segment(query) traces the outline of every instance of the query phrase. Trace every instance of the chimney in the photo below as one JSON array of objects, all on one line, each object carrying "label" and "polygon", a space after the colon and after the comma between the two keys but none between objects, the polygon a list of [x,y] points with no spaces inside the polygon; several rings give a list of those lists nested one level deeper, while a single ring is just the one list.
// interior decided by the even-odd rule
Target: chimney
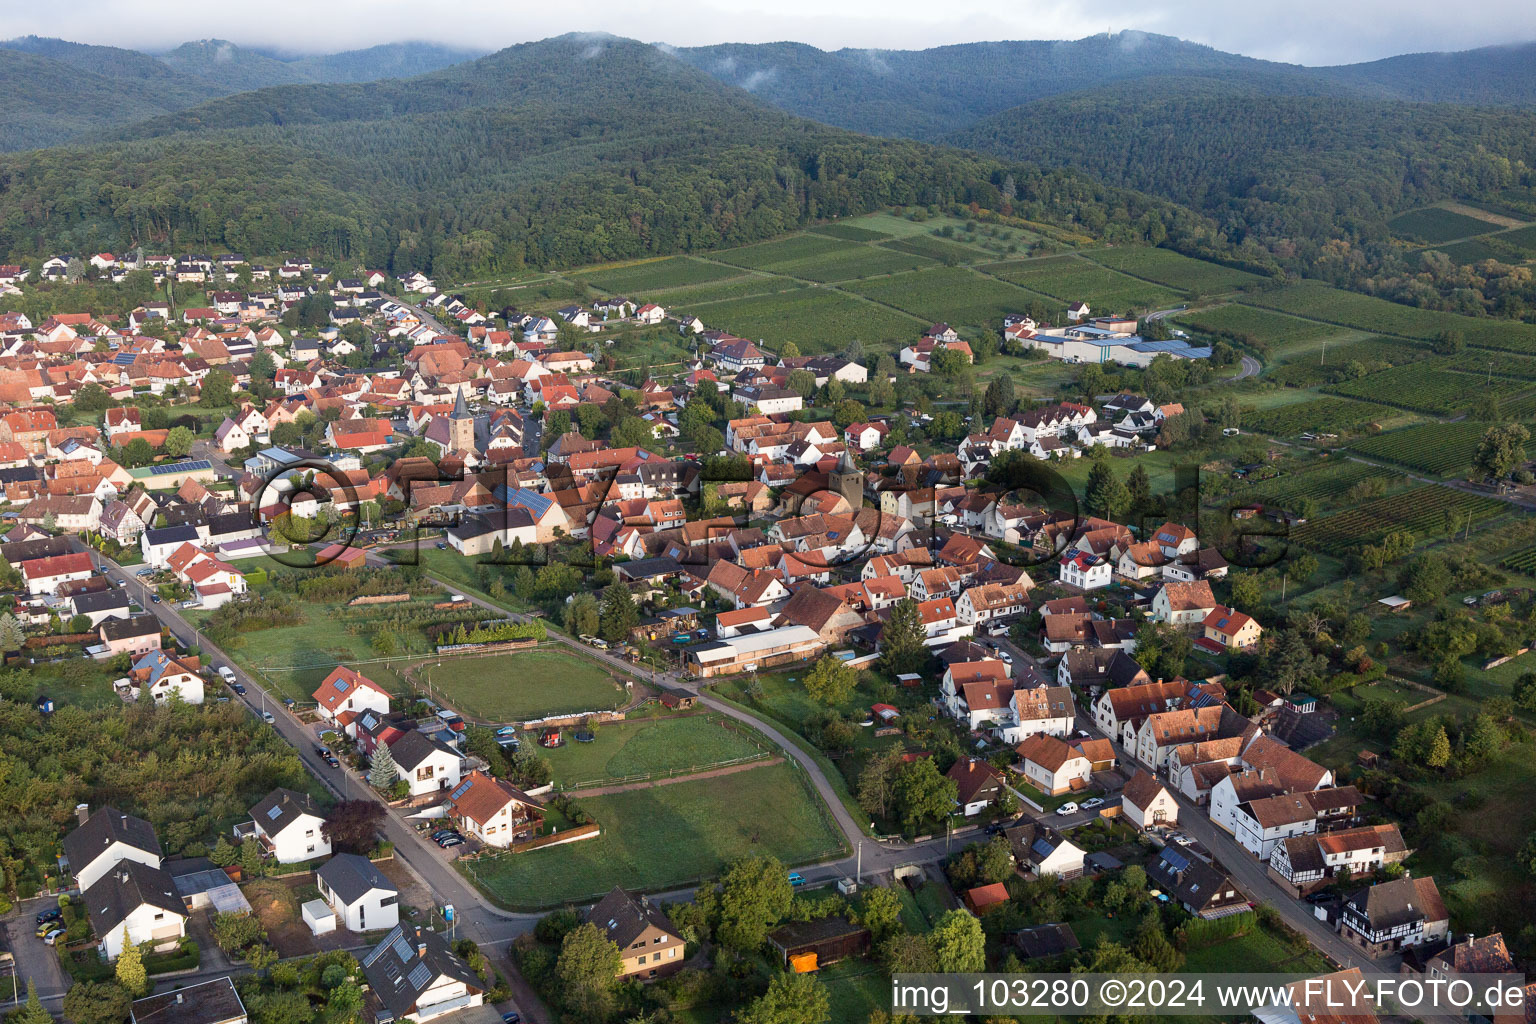
[{"label": "chimney", "polygon": [[89,803],[78,803],[75,808],[77,819],[80,824],[84,824],[89,818]]},{"label": "chimney", "polygon": [[971,759],[968,763],[968,771],[973,773],[976,769],[976,763],[975,759]]}]

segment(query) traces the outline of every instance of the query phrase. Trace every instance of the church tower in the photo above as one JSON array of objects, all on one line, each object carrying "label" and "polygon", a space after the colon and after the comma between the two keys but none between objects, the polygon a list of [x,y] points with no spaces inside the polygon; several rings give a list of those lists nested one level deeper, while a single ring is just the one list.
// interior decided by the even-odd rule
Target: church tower
[{"label": "church tower", "polygon": [[464,394],[461,386],[457,393],[455,404],[449,419],[449,441],[452,451],[476,451],[474,418],[468,410],[464,400]]},{"label": "church tower", "polygon": [[845,448],[829,475],[829,490],[843,496],[849,503],[851,510],[858,511],[863,505],[863,475],[854,463]]}]

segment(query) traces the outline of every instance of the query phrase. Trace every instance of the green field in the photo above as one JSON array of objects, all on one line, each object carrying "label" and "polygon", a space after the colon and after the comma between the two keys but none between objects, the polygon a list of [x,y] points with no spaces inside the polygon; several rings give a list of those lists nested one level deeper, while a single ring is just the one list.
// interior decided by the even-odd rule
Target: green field
[{"label": "green field", "polygon": [[794,290],[804,286],[787,278],[753,274],[703,284],[662,290],[650,293],[646,297],[666,306],[670,315],[690,312],[695,304],[763,295]]},{"label": "green field", "polygon": [[1124,248],[1097,250],[1085,253],[1086,257],[1107,267],[1182,291],[1203,294],[1218,294],[1261,282],[1265,279],[1248,272],[1193,258],[1163,248],[1129,247]]},{"label": "green field", "polygon": [[801,233],[741,247],[717,251],[710,254],[712,260],[740,267],[771,272],[780,272],[780,268],[791,266],[802,261],[837,256],[868,247],[825,236]]},{"label": "green field", "polygon": [[740,271],[684,256],[678,256],[629,265],[602,267],[572,274],[603,290],[612,293],[637,292],[641,297],[648,292],[710,282],[740,276]]},{"label": "green field", "polygon": [[1527,259],[1536,258],[1536,225],[1532,225],[1501,233],[1493,237],[1492,242],[1502,248],[1506,248]]},{"label": "green field", "polygon": [[429,665],[422,671],[433,692],[470,717],[497,722],[529,720],[559,714],[617,708],[625,703],[626,693],[607,668],[560,645],[535,650],[480,656],[449,657]]},{"label": "green field", "polygon": [[1362,455],[1392,462],[1413,469],[1440,475],[1461,474],[1471,466],[1479,442],[1487,428],[1488,424],[1470,421],[1452,423],[1435,423],[1412,426],[1382,434],[1356,442],[1350,448]]},{"label": "green field", "polygon": [[1394,235],[1403,238],[1432,244],[1484,234],[1499,229],[1495,223],[1437,207],[1431,207],[1402,214],[1388,221],[1388,226]]},{"label": "green field", "polygon": [[1283,436],[1293,436],[1306,431],[1346,432],[1356,430],[1368,423],[1392,415],[1394,411],[1385,407],[1355,400],[1331,397],[1321,397],[1307,401],[1261,410],[1243,411],[1242,427],[1247,431]]},{"label": "green field", "polygon": [[1033,302],[1049,301],[1042,296],[961,267],[937,267],[929,270],[845,285],[847,289],[902,310],[922,320],[922,326],[937,322],[946,322],[956,327],[980,331],[999,331],[1004,314],[1020,311]]},{"label": "green field", "polygon": [[1290,507],[1307,498],[1326,506],[1343,497],[1356,485],[1368,478],[1382,478],[1391,489],[1407,482],[1407,478],[1398,476],[1385,469],[1357,462],[1345,461],[1327,461],[1313,466],[1287,470],[1282,475],[1266,480],[1258,480],[1233,492],[1233,496],[1243,501]]},{"label": "green field", "polygon": [[[852,337],[893,350],[920,333],[927,324],[834,290],[808,287],[775,294],[691,305],[688,309],[712,326],[755,341],[761,339],[772,347],[793,340],[805,355],[839,350]],[[903,275],[900,280],[928,276],[924,275]]]},{"label": "green field", "polygon": [[1137,279],[1072,255],[986,264],[980,270],[1058,300],[1064,304],[1079,300],[1087,302],[1096,314],[1124,314],[1176,305],[1181,297],[1178,293],[1160,285]]},{"label": "green field", "polygon": [[1181,314],[1175,318],[1178,323],[1196,330],[1245,343],[1261,345],[1277,355],[1289,348],[1306,342],[1339,334],[1338,327],[1299,319],[1249,305],[1229,304]]},{"label": "green field", "polygon": [[981,260],[994,258],[993,254],[983,252],[975,248],[932,236],[913,236],[882,243],[884,247],[931,258],[936,260],[957,263],[975,263]]},{"label": "green field", "polygon": [[641,776],[703,770],[710,766],[756,756],[768,756],[775,752],[766,740],[721,715],[695,714],[634,719],[600,725],[591,744],[568,741],[561,747],[538,751],[551,764],[555,779],[562,789],[587,788]]},{"label": "green field", "polygon": [[1257,295],[1250,300],[1256,304],[1301,316],[1369,331],[1431,341],[1443,330],[1461,331],[1469,344],[1514,351],[1536,351],[1536,325],[1421,309],[1309,282],[1294,285]]},{"label": "green field", "polygon": [[476,862],[467,870],[471,878],[504,906],[524,908],[544,908],[596,899],[617,883],[638,891],[664,891],[696,884],[701,878],[718,874],[727,863],[742,856],[768,853],[791,865],[836,857],[846,846],[817,797],[792,766],[780,763],[707,779],[688,781],[580,800],[579,805],[601,826],[602,834],[595,839]]},{"label": "green field", "polygon": [[1394,367],[1369,374],[1364,377],[1331,385],[1327,390],[1345,396],[1435,414],[1449,414],[1470,408],[1489,394],[1507,398],[1531,389],[1530,382],[1434,368],[1421,364]]},{"label": "green field", "polygon": [[1456,263],[1462,265],[1471,264],[1490,259],[1506,259],[1506,254],[1485,238],[1473,238],[1445,246],[1436,246],[1436,249],[1449,257]]}]

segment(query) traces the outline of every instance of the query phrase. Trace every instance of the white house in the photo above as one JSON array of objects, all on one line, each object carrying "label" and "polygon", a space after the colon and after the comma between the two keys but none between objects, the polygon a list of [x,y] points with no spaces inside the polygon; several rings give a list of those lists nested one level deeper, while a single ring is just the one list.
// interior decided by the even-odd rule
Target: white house
[{"label": "white house", "polygon": [[1092,775],[1092,762],[1079,751],[1071,747],[1064,741],[1053,736],[1041,734],[1029,737],[1015,748],[1021,760],[1015,767],[1033,787],[1048,796],[1055,796],[1086,785]]},{"label": "white house", "polygon": [[1061,582],[1084,590],[1088,590],[1107,586],[1112,582],[1113,572],[1113,564],[1108,560],[1090,552],[1073,549],[1061,558],[1059,564],[1059,578]]},{"label": "white house", "polygon": [[112,806],[104,806],[86,818],[84,804],[76,811],[82,818],[81,825],[64,838],[63,849],[75,881],[83,892],[123,861],[129,860],[157,869],[162,864],[162,850],[152,827],[147,821],[124,813]]},{"label": "white house", "polygon": [[188,912],[171,876],[163,869],[126,859],[80,894],[100,949],[107,960],[115,960],[124,949],[124,940],[134,945],[152,943],[155,950],[173,949],[185,937]]},{"label": "white house", "polygon": [[398,776],[407,783],[410,796],[415,797],[455,787],[461,782],[462,758],[459,752],[419,731],[411,730],[395,740],[390,746],[391,755],[396,764]]},{"label": "white house", "polygon": [[167,704],[173,696],[189,704],[202,704],[205,698],[204,683],[196,665],[178,659],[160,648],[143,653],[133,664],[127,682],[135,700],[151,699],[157,705]]},{"label": "white house", "polygon": [[366,857],[343,852],[334,856],[316,871],[316,883],[322,896],[344,926],[351,931],[360,932],[395,927],[399,921],[399,889]]},{"label": "white house", "polygon": [[1074,699],[1070,687],[1048,685],[1036,674],[1040,686],[1016,686],[1009,702],[1011,713],[1008,720],[1000,724],[998,734],[1002,742],[1010,744],[1020,743],[1032,736],[1045,735],[1064,738],[1072,732],[1075,719]]},{"label": "white house", "polygon": [[504,782],[474,769],[451,793],[449,800],[450,813],[469,834],[487,846],[504,847],[532,837],[543,819],[543,813],[538,804],[521,791]]},{"label": "white house", "polygon": [[317,714],[324,721],[338,725],[350,736],[356,736],[351,729],[351,721],[365,710],[372,710],[382,715],[388,715],[391,695],[376,683],[347,666],[338,666],[322,682],[313,695],[317,703]]},{"label": "white house", "polygon": [[1217,605],[1209,582],[1202,580],[1193,583],[1170,582],[1164,583],[1153,597],[1150,608],[1150,617],[1153,621],[1166,623],[1185,628],[1201,627],[1209,614]]},{"label": "white house", "polygon": [[1085,852],[1053,829],[1036,821],[1006,829],[1005,834],[1019,866],[1034,873],[1039,877],[1053,876],[1061,880],[1069,880],[1080,876],[1084,871]]},{"label": "white house", "polygon": [[252,808],[252,821],[235,827],[235,835],[242,840],[253,838],[280,864],[297,863],[330,856],[331,846],[324,833],[324,818],[310,796],[279,787]]},{"label": "white house", "polygon": [[1171,825],[1177,823],[1178,805],[1171,793],[1155,776],[1144,770],[1138,770],[1122,790],[1122,815],[1139,829],[1146,829],[1154,825]]}]

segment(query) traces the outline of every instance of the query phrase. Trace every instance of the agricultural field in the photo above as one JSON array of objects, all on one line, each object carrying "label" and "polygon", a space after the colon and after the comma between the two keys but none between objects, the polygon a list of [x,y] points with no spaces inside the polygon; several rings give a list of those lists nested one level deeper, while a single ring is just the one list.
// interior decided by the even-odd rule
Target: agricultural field
[{"label": "agricultural field", "polygon": [[551,765],[555,780],[561,789],[570,790],[633,780],[637,777],[703,771],[721,764],[778,752],[764,739],[724,716],[707,713],[636,718],[595,727],[595,739],[589,743],[566,742],[562,747],[538,750]]},{"label": "agricultural field", "polygon": [[802,233],[731,249],[711,253],[712,260],[750,269],[777,272],[782,268],[804,261],[835,256],[863,247],[834,238]]},{"label": "agricultural field", "polygon": [[1250,299],[1253,303],[1300,316],[1368,331],[1431,341],[1443,330],[1460,330],[1469,344],[1497,349],[1525,352],[1536,351],[1536,325],[1420,309],[1315,283],[1307,282],[1259,294]]},{"label": "agricultural field", "polygon": [[1304,546],[1341,555],[1362,545],[1374,543],[1390,532],[1408,530],[1419,540],[1442,536],[1503,514],[1510,507],[1504,502],[1434,484],[1428,484],[1403,493],[1375,499],[1353,509],[1304,524],[1292,532],[1291,539]]},{"label": "agricultural field", "polygon": [[560,714],[612,709],[622,706],[629,695],[604,665],[581,656],[561,644],[538,649],[489,655],[449,657],[424,665],[418,670],[423,686],[468,716],[491,722],[525,721]]},{"label": "agricultural field", "polygon": [[1500,564],[1502,568],[1528,575],[1536,575],[1536,548],[1528,548],[1513,554],[1502,560]]},{"label": "agricultural field", "polygon": [[1263,281],[1260,276],[1207,261],[1197,259],[1163,248],[1128,247],[1087,252],[1086,257],[1109,268],[1182,291],[1201,294],[1219,294]]},{"label": "agricultural field", "polygon": [[925,256],[901,251],[886,246],[850,245],[841,252],[802,260],[776,267],[775,273],[825,283],[853,280],[932,267],[934,262]]},{"label": "agricultural field", "polygon": [[1350,399],[1331,397],[1320,397],[1307,401],[1261,410],[1243,410],[1242,426],[1247,431],[1282,436],[1293,436],[1306,431],[1327,430],[1335,432],[1347,432],[1356,430],[1371,422],[1393,415],[1395,411],[1382,406]]},{"label": "agricultural field", "polygon": [[1359,441],[1351,446],[1352,450],[1362,455],[1388,461],[1408,468],[1438,475],[1460,475],[1471,466],[1479,442],[1487,428],[1487,423],[1462,421],[1454,423],[1435,423],[1406,427]]},{"label": "agricultural field", "polygon": [[1282,354],[1286,349],[1311,341],[1339,334],[1340,330],[1335,326],[1300,319],[1253,306],[1233,303],[1179,314],[1174,319],[1178,324],[1202,332],[1259,346],[1276,355]]},{"label": "agricultural field", "polygon": [[[917,336],[932,321],[919,320],[834,290],[807,287],[788,292],[690,305],[689,310],[706,320],[712,326],[755,341],[761,339],[772,348],[792,340],[806,356],[840,350],[848,339],[855,338],[893,352],[904,342]],[[876,288],[892,280],[927,280],[929,273],[882,279],[870,288]]]},{"label": "agricultural field", "polygon": [[1004,314],[1021,310],[1032,302],[1041,302],[1043,297],[1001,281],[959,267],[937,267],[930,270],[846,285],[846,289],[904,311],[921,321],[920,328],[939,321],[977,331],[999,331]]},{"label": "agricultural field", "polygon": [[1417,365],[1405,365],[1379,371],[1358,379],[1332,384],[1327,390],[1337,394],[1439,415],[1451,414],[1471,407],[1489,394],[1507,398],[1530,390],[1530,383],[1498,377],[1486,378],[1479,375]]},{"label": "agricultural field", "polygon": [[813,233],[855,242],[881,241],[892,237],[889,233],[850,223],[833,222],[808,229]]},{"label": "agricultural field", "polygon": [[1125,314],[1175,305],[1180,301],[1180,295],[1168,288],[1119,273],[1072,255],[988,264],[979,268],[984,272],[1058,300],[1065,304],[1079,300],[1088,302],[1095,313]]},{"label": "agricultural field", "polygon": [[1506,259],[1504,252],[1491,244],[1487,237],[1468,239],[1448,245],[1435,247],[1437,251],[1442,252],[1458,265],[1467,265],[1490,259]]},{"label": "agricultural field", "polygon": [[482,889],[508,908],[544,909],[567,903],[591,902],[620,880],[630,890],[654,892],[683,887],[719,873],[728,862],[743,856],[768,853],[791,865],[835,857],[846,846],[817,796],[790,765],[780,764],[756,767],[735,773],[580,799],[579,804],[603,829],[599,837],[566,845],[471,862],[464,869]]},{"label": "agricultural field", "polygon": [[1438,207],[1430,207],[1402,214],[1388,221],[1388,226],[1396,237],[1432,244],[1484,234],[1498,229],[1499,225],[1492,222]]},{"label": "agricultural field", "polygon": [[666,289],[648,293],[643,297],[663,304],[673,316],[679,312],[690,312],[695,304],[756,296],[798,289],[805,286],[783,277],[753,274],[732,277],[710,283]]},{"label": "agricultural field", "polygon": [[1536,258],[1536,225],[1532,225],[1501,233],[1493,237],[1492,241],[1501,248],[1507,249],[1528,259]]},{"label": "agricultural field", "polygon": [[922,236],[918,235],[882,243],[883,247],[923,256],[936,260],[960,263],[974,263],[984,259],[991,259],[992,255],[971,247],[931,236]]},{"label": "agricultural field", "polygon": [[1405,483],[1406,479],[1381,468],[1356,462],[1341,461],[1321,463],[1296,470],[1288,470],[1283,475],[1267,480],[1256,480],[1245,490],[1238,488],[1232,496],[1243,501],[1277,505],[1290,508],[1306,499],[1324,505],[1329,505],[1342,498],[1354,487],[1366,479],[1381,478],[1388,489]]},{"label": "agricultural field", "polygon": [[740,270],[682,256],[678,256],[623,266],[609,266],[572,274],[607,292],[617,294],[636,293],[637,301],[642,301],[646,293],[685,286],[705,283],[740,276]]}]

